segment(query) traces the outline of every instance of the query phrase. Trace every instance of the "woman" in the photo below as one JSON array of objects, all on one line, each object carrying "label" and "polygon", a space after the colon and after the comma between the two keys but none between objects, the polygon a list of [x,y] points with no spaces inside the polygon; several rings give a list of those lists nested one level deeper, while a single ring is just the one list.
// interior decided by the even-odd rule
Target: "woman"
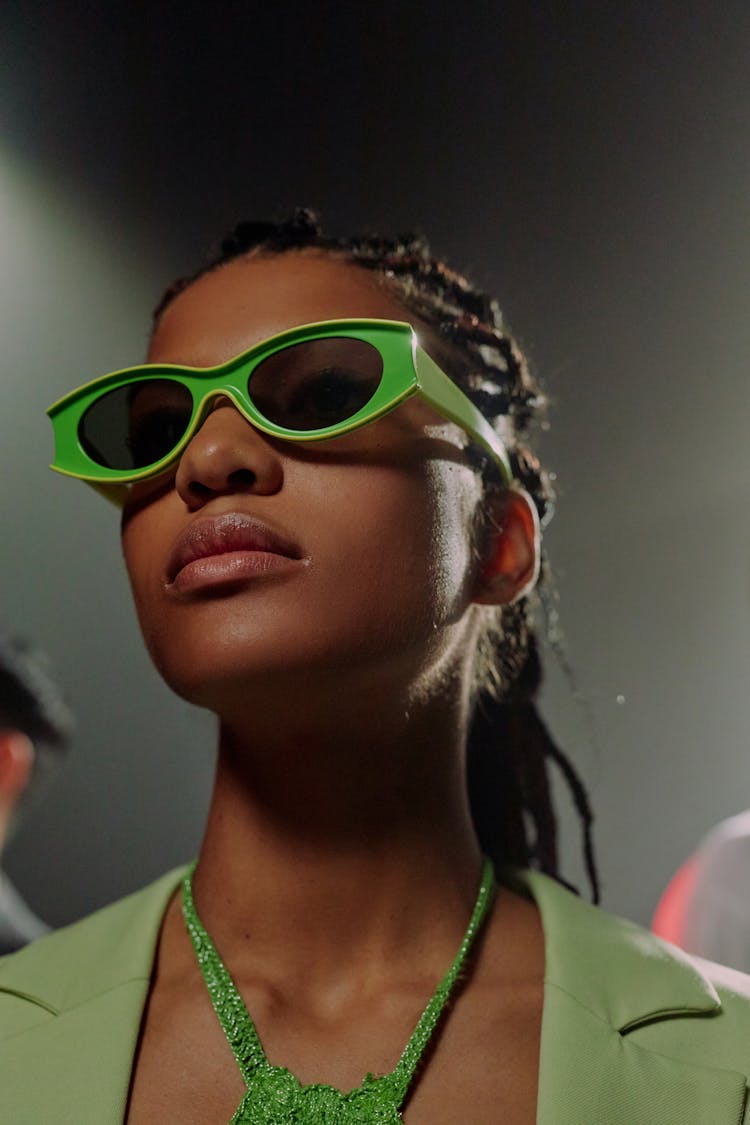
[{"label": "woman", "polygon": [[[158,670],[179,694],[219,715],[220,737],[215,788],[194,878],[182,871],[5,961],[0,970],[0,1090],[12,1122],[253,1122],[406,1122],[410,1125],[685,1122],[736,1125],[743,1112],[750,1047],[750,1011],[745,996],[715,986],[689,962],[636,928],[599,913],[543,874],[502,869],[496,893],[483,855],[557,872],[544,755],[554,753],[529,703],[539,674],[524,606],[539,573],[539,525],[548,501],[544,477],[521,442],[540,400],[518,353],[499,327],[495,306],[416,243],[369,239],[340,244],[322,237],[308,212],[284,224],[239,227],[214,264],[169,291],[157,312],[147,368],[116,374],[53,407],[59,467],[123,501],[123,548],[143,633]],[[464,781],[467,739],[471,795]]]}]

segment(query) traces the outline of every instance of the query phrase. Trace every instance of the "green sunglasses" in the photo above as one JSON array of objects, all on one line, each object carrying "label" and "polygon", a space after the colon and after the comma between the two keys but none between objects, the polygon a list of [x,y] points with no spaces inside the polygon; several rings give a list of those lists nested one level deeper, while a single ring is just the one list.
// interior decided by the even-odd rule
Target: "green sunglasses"
[{"label": "green sunglasses", "polygon": [[419,395],[444,418],[459,425],[496,463],[508,484],[512,476],[507,450],[491,426],[470,400],[424,351],[411,324],[388,320],[344,319],[307,324],[275,335],[216,368],[197,368],[171,364],[147,364],[107,374],[67,394],[48,409],[55,436],[54,470],[87,482],[117,504],[124,503],[128,485],[162,473],[177,461],[206,416],[213,398],[224,395],[260,432],[282,440],[310,442],[341,436],[376,420],[414,395]]}]

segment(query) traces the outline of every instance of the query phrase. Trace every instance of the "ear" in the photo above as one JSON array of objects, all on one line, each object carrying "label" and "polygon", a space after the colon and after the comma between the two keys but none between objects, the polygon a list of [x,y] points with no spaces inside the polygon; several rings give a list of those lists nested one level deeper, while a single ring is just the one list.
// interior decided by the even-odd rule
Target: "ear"
[{"label": "ear", "polygon": [[509,605],[526,595],[532,590],[538,578],[541,558],[540,531],[538,513],[532,500],[525,490],[510,488],[489,499],[488,530],[485,541],[483,562],[479,573],[473,603],[489,605]]},{"label": "ear", "polygon": [[30,781],[34,758],[34,749],[31,740],[19,730],[0,730],[0,806],[13,806]]}]

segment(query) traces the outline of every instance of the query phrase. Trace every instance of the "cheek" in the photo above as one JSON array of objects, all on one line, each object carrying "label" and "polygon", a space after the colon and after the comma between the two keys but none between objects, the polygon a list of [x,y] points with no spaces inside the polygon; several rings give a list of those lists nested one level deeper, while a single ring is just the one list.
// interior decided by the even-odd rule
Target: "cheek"
[{"label": "cheek", "polygon": [[339,604],[345,599],[351,606],[351,616],[388,630],[406,629],[416,633],[433,631],[458,619],[466,607],[473,577],[472,523],[480,492],[474,474],[467,468],[429,461],[417,470],[379,470],[363,478],[361,489],[348,489],[334,509],[328,504],[330,542],[341,550],[326,569],[332,586],[336,585]]},{"label": "cheek", "polygon": [[470,600],[476,566],[474,543],[475,514],[481,499],[481,488],[475,473],[469,468],[452,465],[442,469],[436,468],[429,483],[434,517],[433,527],[432,576],[438,600],[448,612],[458,606],[464,609],[466,601]]},{"label": "cheek", "polygon": [[132,517],[123,527],[121,541],[123,556],[140,625],[147,645],[153,654],[153,638],[163,617],[159,603],[163,594],[163,563],[168,547],[167,538],[164,534],[164,523],[156,505],[152,508],[145,508]]},{"label": "cheek", "polygon": [[147,578],[155,552],[151,552],[146,549],[149,543],[156,545],[153,530],[149,534],[148,519],[148,513],[141,512],[128,521],[122,530],[121,543],[124,560],[134,596],[138,600]]},{"label": "cheek", "polygon": [[283,491],[273,497],[246,499],[243,506],[266,513],[299,539],[311,564],[293,583],[262,589],[250,587],[228,598],[177,606],[165,595],[164,561],[180,526],[175,526],[167,497],[136,512],[123,529],[122,547],[144,640],[157,669],[179,694],[210,707],[211,682],[265,675],[287,675],[298,670],[391,667],[412,674],[441,660],[462,636],[475,568],[471,530],[480,492],[474,473],[465,466],[422,460],[412,464],[329,467],[289,463]]}]

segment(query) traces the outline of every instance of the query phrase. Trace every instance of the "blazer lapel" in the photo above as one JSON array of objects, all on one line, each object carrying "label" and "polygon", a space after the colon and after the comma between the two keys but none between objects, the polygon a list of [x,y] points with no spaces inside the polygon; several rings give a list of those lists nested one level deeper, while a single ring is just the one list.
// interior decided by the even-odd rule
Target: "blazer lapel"
[{"label": "blazer lapel", "polygon": [[746,1096],[746,1074],[669,1057],[674,1041],[658,1051],[639,1044],[637,1032],[651,1023],[675,1020],[711,1020],[722,1008],[714,987],[682,952],[665,945],[640,928],[591,907],[543,876],[527,872],[520,877],[540,908],[545,937],[546,965],[537,1125],[579,1125],[590,1122],[624,1125],[739,1125]]},{"label": "blazer lapel", "polygon": [[0,1086],[4,1116],[15,1125],[32,1125],[60,1120],[75,1101],[75,1125],[121,1125],[126,1108],[132,1066],[163,913],[183,871],[173,871],[144,890],[77,924],[42,939],[0,965],[0,990],[17,997],[18,1033],[0,1042]]},{"label": "blazer lapel", "polygon": [[746,1091],[746,1076],[737,1072],[683,1062],[643,1048],[553,984],[545,989],[537,1125],[580,1125],[584,1122],[611,1125],[725,1125],[737,1125],[741,1121]]},{"label": "blazer lapel", "polygon": [[15,1125],[33,1125],[70,1119],[66,1115],[75,1103],[75,1125],[123,1125],[133,1059],[148,981],[129,982],[57,1016],[48,1015],[44,1022],[4,1043],[0,1049],[0,1083],[3,1111]]},{"label": "blazer lapel", "polygon": [[[537,1125],[739,1125],[745,1100],[746,1076],[741,1071],[703,1064],[703,1052],[692,1052],[702,1063],[671,1057],[680,1054],[678,1032],[665,1040],[656,1033],[668,1025],[711,1022],[722,1006],[714,987],[687,958],[638,928],[590,907],[544,876],[528,872],[514,878],[537,901],[545,933],[546,971]],[[18,1125],[33,1125],[62,1120],[74,1104],[76,1125],[121,1125],[125,1114],[132,1065],[161,922],[169,899],[184,872],[175,870],[151,886],[75,926],[53,934],[0,963],[0,986],[13,1013],[13,1034],[0,1039],[0,1085],[3,1119]]]}]

